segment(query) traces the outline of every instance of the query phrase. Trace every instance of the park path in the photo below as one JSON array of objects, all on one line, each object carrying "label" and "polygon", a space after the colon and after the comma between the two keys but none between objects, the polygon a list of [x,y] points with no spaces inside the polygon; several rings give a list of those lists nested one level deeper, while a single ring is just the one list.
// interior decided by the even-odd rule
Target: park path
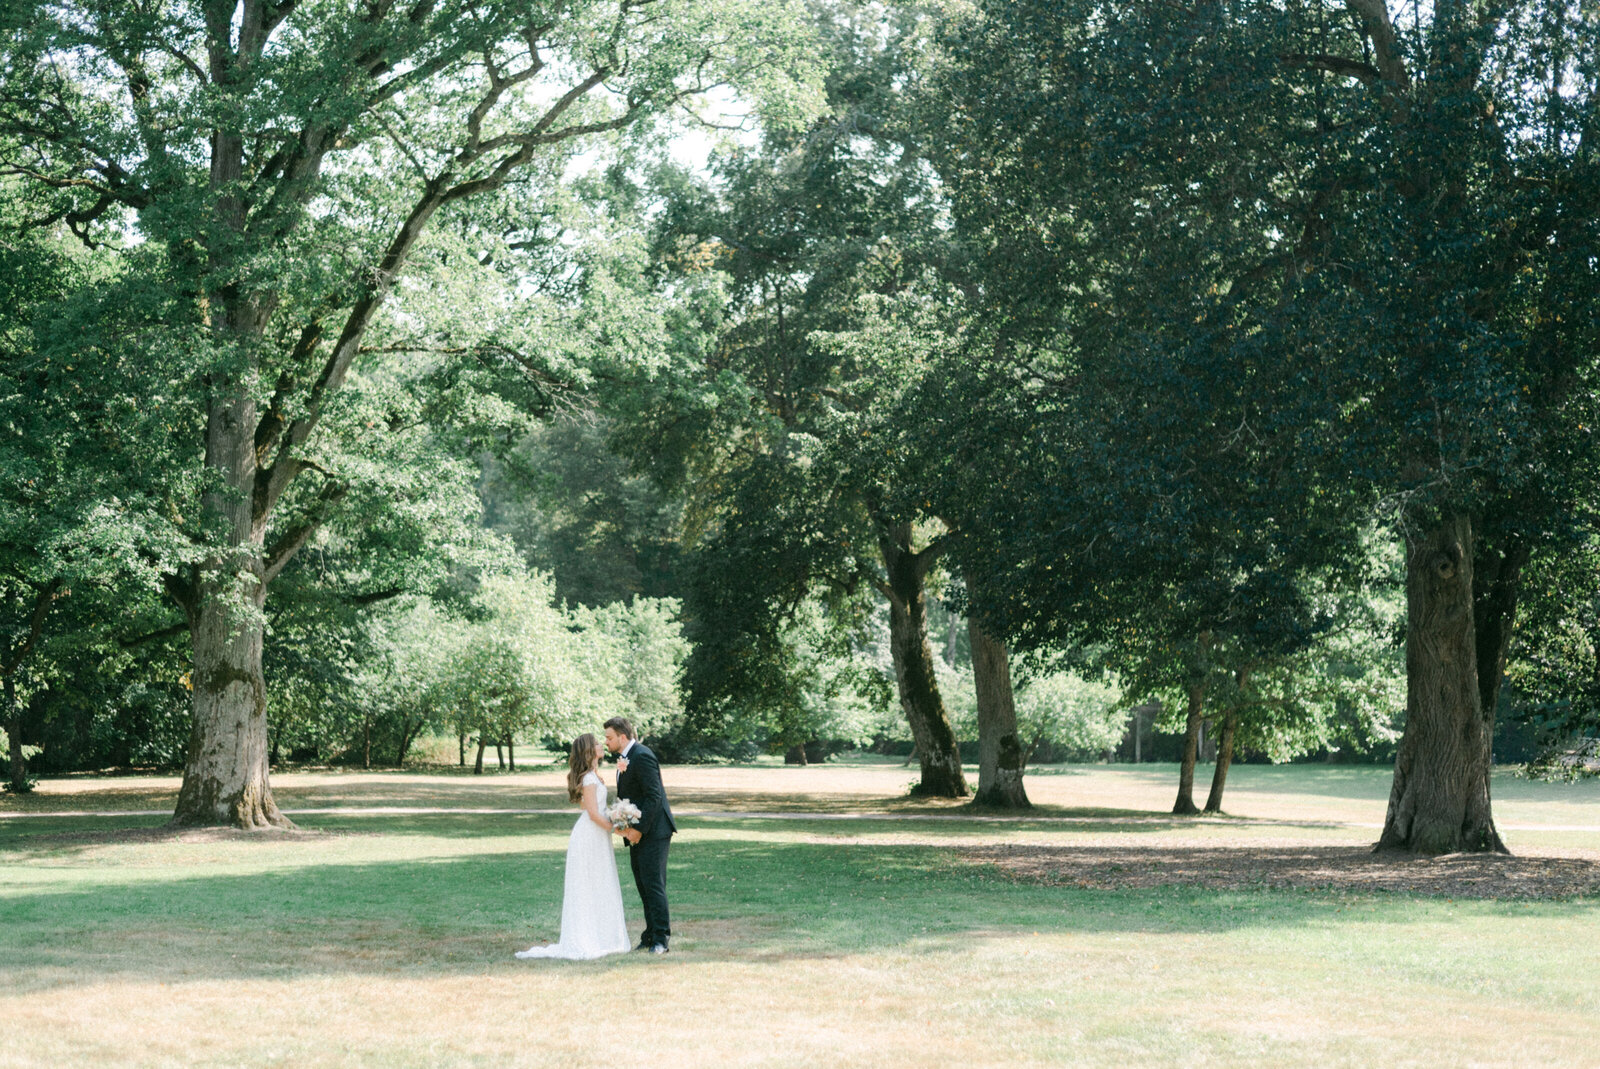
[{"label": "park path", "polygon": [[[1381,822],[1276,819],[1237,817],[1178,817],[1167,815],[1090,817],[1086,816],[1016,816],[881,812],[823,813],[796,811],[691,810],[674,813],[678,818],[813,821],[856,821],[982,823],[1030,825],[1047,824],[1090,826],[1113,824],[1173,824],[1194,825],[1312,827],[1320,828],[1381,829]],[[443,807],[383,806],[371,807],[338,806],[282,809],[287,816],[333,815],[348,816],[467,815],[572,815],[572,808]],[[170,810],[64,810],[33,812],[0,812],[0,820],[60,818],[137,818],[170,816]],[[1497,827],[1507,831],[1600,833],[1600,825],[1497,823]]]}]

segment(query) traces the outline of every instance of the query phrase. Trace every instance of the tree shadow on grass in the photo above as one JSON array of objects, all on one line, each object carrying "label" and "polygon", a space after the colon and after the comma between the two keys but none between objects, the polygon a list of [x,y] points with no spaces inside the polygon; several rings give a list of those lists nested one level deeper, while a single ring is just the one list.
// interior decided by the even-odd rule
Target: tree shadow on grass
[{"label": "tree shadow on grass", "polygon": [[[13,865],[49,857],[68,861],[77,855],[125,843],[240,843],[253,850],[277,844],[310,843],[329,836],[400,836],[464,840],[565,835],[578,817],[572,812],[477,812],[462,810],[430,813],[342,813],[335,811],[293,815],[298,832],[168,828],[165,817],[116,817],[42,816],[21,820],[0,820],[0,858]],[[965,808],[934,814],[853,813],[763,814],[707,811],[679,814],[680,830],[690,834],[701,829],[723,834],[733,831],[753,838],[772,837],[777,829],[828,838],[869,835],[877,837],[910,834],[947,839],[953,844],[1003,833],[1069,832],[1081,835],[1148,835],[1198,829],[1297,829],[1316,832],[1349,830],[1337,822],[1221,817],[1195,818],[1142,810],[1042,806],[1023,813]]]},{"label": "tree shadow on grass", "polygon": [[275,801],[283,808],[312,808],[342,805],[370,806],[509,807],[559,807],[568,804],[565,788],[540,786],[507,778],[484,782],[452,780],[436,783],[410,780],[394,782],[343,782],[335,780],[313,786],[274,788]]},{"label": "tree shadow on grass", "polygon": [[[1381,801],[1387,798],[1392,781],[1393,766],[1333,765],[1254,765],[1235,762],[1231,767],[1227,783],[1229,792],[1260,792],[1302,796],[1308,800],[1322,798],[1350,801]],[[1178,787],[1180,766],[1174,762],[1147,762],[1136,764],[1087,766],[1123,781],[1134,780],[1148,785],[1149,789],[1175,793]],[[1214,767],[1213,763],[1201,762],[1196,766],[1196,784],[1209,783]],[[1042,770],[1029,769],[1028,776],[1053,774]]]},{"label": "tree shadow on grass", "polygon": [[1050,846],[987,844],[963,849],[959,856],[973,863],[991,865],[1011,879],[1038,884],[1112,890],[1175,886],[1215,890],[1285,890],[1354,893],[1395,892],[1455,899],[1563,899],[1600,897],[1600,852],[1581,856],[1513,856],[1489,853],[1462,854],[1428,857],[1358,846],[1261,843],[1249,846],[1141,845],[1133,848],[1092,845]]},{"label": "tree shadow on grass", "polygon": [[[120,881],[73,887],[70,867],[52,887],[0,893],[0,976],[12,991],[44,990],[111,981],[156,982],[339,975],[424,977],[507,972],[532,966],[512,960],[511,951],[558,936],[563,874],[561,847],[368,863],[301,865],[263,872],[164,877],[143,869]],[[734,841],[680,842],[672,850],[669,881],[674,913],[674,961],[760,962],[889,952],[934,955],[967,947],[975,940],[1043,932],[1209,933],[1243,929],[1290,929],[1314,923],[1360,926],[1411,922],[1425,905],[1398,895],[1367,895],[1359,919],[1344,912],[1352,895],[1179,887],[1103,890],[1024,883],[948,848]],[[1519,905],[1459,902],[1455,907],[1526,917],[1530,908],[1569,917],[1573,910],[1599,911],[1593,903]],[[630,929],[639,929],[640,910],[625,859],[618,857]],[[600,963],[571,963],[571,968],[621,968],[638,959],[621,957]]]},{"label": "tree shadow on grass", "polygon": [[1313,820],[1281,820],[1209,815],[1203,818],[1137,810],[1059,808],[1048,812],[1041,807],[1028,813],[993,816],[981,810],[948,815],[907,817],[883,814],[855,814],[843,817],[826,814],[798,814],[779,817],[737,813],[726,814],[704,813],[678,818],[680,829],[737,830],[756,838],[773,834],[775,826],[787,833],[798,831],[827,838],[902,836],[948,839],[951,844],[1015,833],[1068,834],[1083,836],[1148,836],[1169,833],[1234,833],[1266,829],[1279,836],[1297,831],[1315,833],[1336,832],[1348,835],[1352,829],[1345,823]]},{"label": "tree shadow on grass", "polygon": [[[1162,828],[1194,826],[1199,821],[1214,822],[1272,824],[1276,821],[1239,817],[1216,813],[1207,813],[1197,819],[1197,815],[1181,815],[1162,810],[1092,806],[1068,806],[1046,803],[1035,803],[1026,811],[967,803],[952,813],[952,818],[967,817],[978,823],[988,821],[1045,822],[1059,820],[1088,822],[1119,821],[1129,824],[1152,825]],[[1339,822],[1315,822],[1295,820],[1283,822],[1299,825],[1342,826]]]}]

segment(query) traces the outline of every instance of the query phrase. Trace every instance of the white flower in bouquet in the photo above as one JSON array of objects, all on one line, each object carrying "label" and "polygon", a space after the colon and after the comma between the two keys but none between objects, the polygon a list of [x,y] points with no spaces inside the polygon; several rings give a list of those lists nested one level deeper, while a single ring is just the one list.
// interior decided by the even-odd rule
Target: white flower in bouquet
[{"label": "white flower in bouquet", "polygon": [[626,798],[621,798],[605,810],[605,815],[616,830],[620,831],[637,822],[641,816],[639,808]]}]

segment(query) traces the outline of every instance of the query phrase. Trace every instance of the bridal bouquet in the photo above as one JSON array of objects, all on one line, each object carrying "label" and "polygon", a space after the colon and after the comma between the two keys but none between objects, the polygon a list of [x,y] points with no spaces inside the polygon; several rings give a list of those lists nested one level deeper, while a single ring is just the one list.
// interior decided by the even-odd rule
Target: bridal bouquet
[{"label": "bridal bouquet", "polygon": [[641,812],[638,807],[625,798],[621,798],[605,810],[605,815],[616,830],[621,831],[640,820]]}]

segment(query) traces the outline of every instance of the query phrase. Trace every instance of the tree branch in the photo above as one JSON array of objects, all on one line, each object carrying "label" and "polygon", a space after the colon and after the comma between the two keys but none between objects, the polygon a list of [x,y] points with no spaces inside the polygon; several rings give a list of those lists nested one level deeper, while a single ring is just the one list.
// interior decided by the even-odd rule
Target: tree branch
[{"label": "tree branch", "polygon": [[193,575],[185,576],[166,572],[160,577],[165,591],[192,621],[196,596]]},{"label": "tree branch", "polygon": [[1378,85],[1383,79],[1383,75],[1376,67],[1364,62],[1331,55],[1313,54],[1285,54],[1279,57],[1286,66],[1319,70],[1356,79],[1369,86]]},{"label": "tree branch", "polygon": [[1410,80],[1387,8],[1386,0],[1346,0],[1346,6],[1359,20],[1375,51],[1376,67],[1384,80],[1400,90],[1409,88]]},{"label": "tree branch", "polygon": [[189,624],[184,622],[134,638],[118,638],[118,645],[125,649],[131,649],[186,633],[190,630]]},{"label": "tree branch", "polygon": [[[327,396],[338,389],[359,351],[361,341],[432,216],[447,203],[501,188],[517,170],[532,160],[538,147],[618,129],[630,124],[654,98],[649,95],[629,99],[624,112],[613,119],[553,128],[562,115],[618,68],[614,61],[593,71],[561,95],[524,132],[481,140],[482,124],[508,88],[536,75],[545,64],[538,54],[536,27],[529,27],[530,62],[526,68],[507,76],[488,63],[489,85],[465,120],[465,140],[443,173],[424,183],[422,193],[396,232],[378,265],[369,275],[307,399],[304,413],[282,430],[270,423],[258,428],[258,447],[277,445],[277,459],[259,474],[253,504],[256,522],[262,524],[303,465],[290,454],[309,437],[321,419]],[[443,54],[376,87],[367,99],[369,109],[402,90],[411,81],[432,76],[460,57]],[[503,149],[512,149],[479,178],[463,178],[464,173],[487,156]],[[325,141],[305,151],[307,173],[313,172],[327,146]],[[428,18],[433,9],[432,0],[419,0],[408,16],[415,22]],[[623,0],[617,31],[630,11],[645,5],[643,0]],[[276,203],[289,182],[288,168],[272,200]],[[693,90],[671,91],[667,105],[682,99]],[[388,68],[377,66],[370,73],[375,77]],[[268,414],[281,420],[281,408]]]},{"label": "tree branch", "polygon": [[347,596],[342,599],[348,604],[361,606],[372,604],[400,596],[408,592],[407,588],[401,587],[395,587],[388,589],[360,594]]},{"label": "tree branch", "polygon": [[326,521],[333,508],[348,492],[348,486],[341,484],[331,484],[318,495],[319,508],[304,522],[283,532],[264,555],[263,583],[270,583],[282,570],[304,544]]},{"label": "tree branch", "polygon": [[0,667],[0,672],[7,676],[12,675],[31,651],[43,633],[44,625],[53,602],[61,595],[63,580],[57,576],[37,591],[34,607],[30,619],[28,635],[17,649],[13,651],[10,660]]},{"label": "tree branch", "polygon": [[912,555],[913,565],[919,580],[925,578],[939,558],[949,549],[952,542],[952,537],[949,531],[932,540],[924,549]]},{"label": "tree branch", "polygon": [[591,133],[620,129],[636,116],[638,105],[632,106],[621,116],[614,120],[564,128],[553,133],[548,132],[553,123],[580,98],[602,82],[609,71],[602,67],[573,87],[553,104],[530,130],[521,134],[507,135],[474,145],[457,156],[457,164],[469,164],[492,152],[515,145],[517,150],[502,158],[485,177],[458,183],[448,188],[443,196],[447,202],[495,190],[505,184],[511,174],[531,160],[537,146],[556,143]]}]

